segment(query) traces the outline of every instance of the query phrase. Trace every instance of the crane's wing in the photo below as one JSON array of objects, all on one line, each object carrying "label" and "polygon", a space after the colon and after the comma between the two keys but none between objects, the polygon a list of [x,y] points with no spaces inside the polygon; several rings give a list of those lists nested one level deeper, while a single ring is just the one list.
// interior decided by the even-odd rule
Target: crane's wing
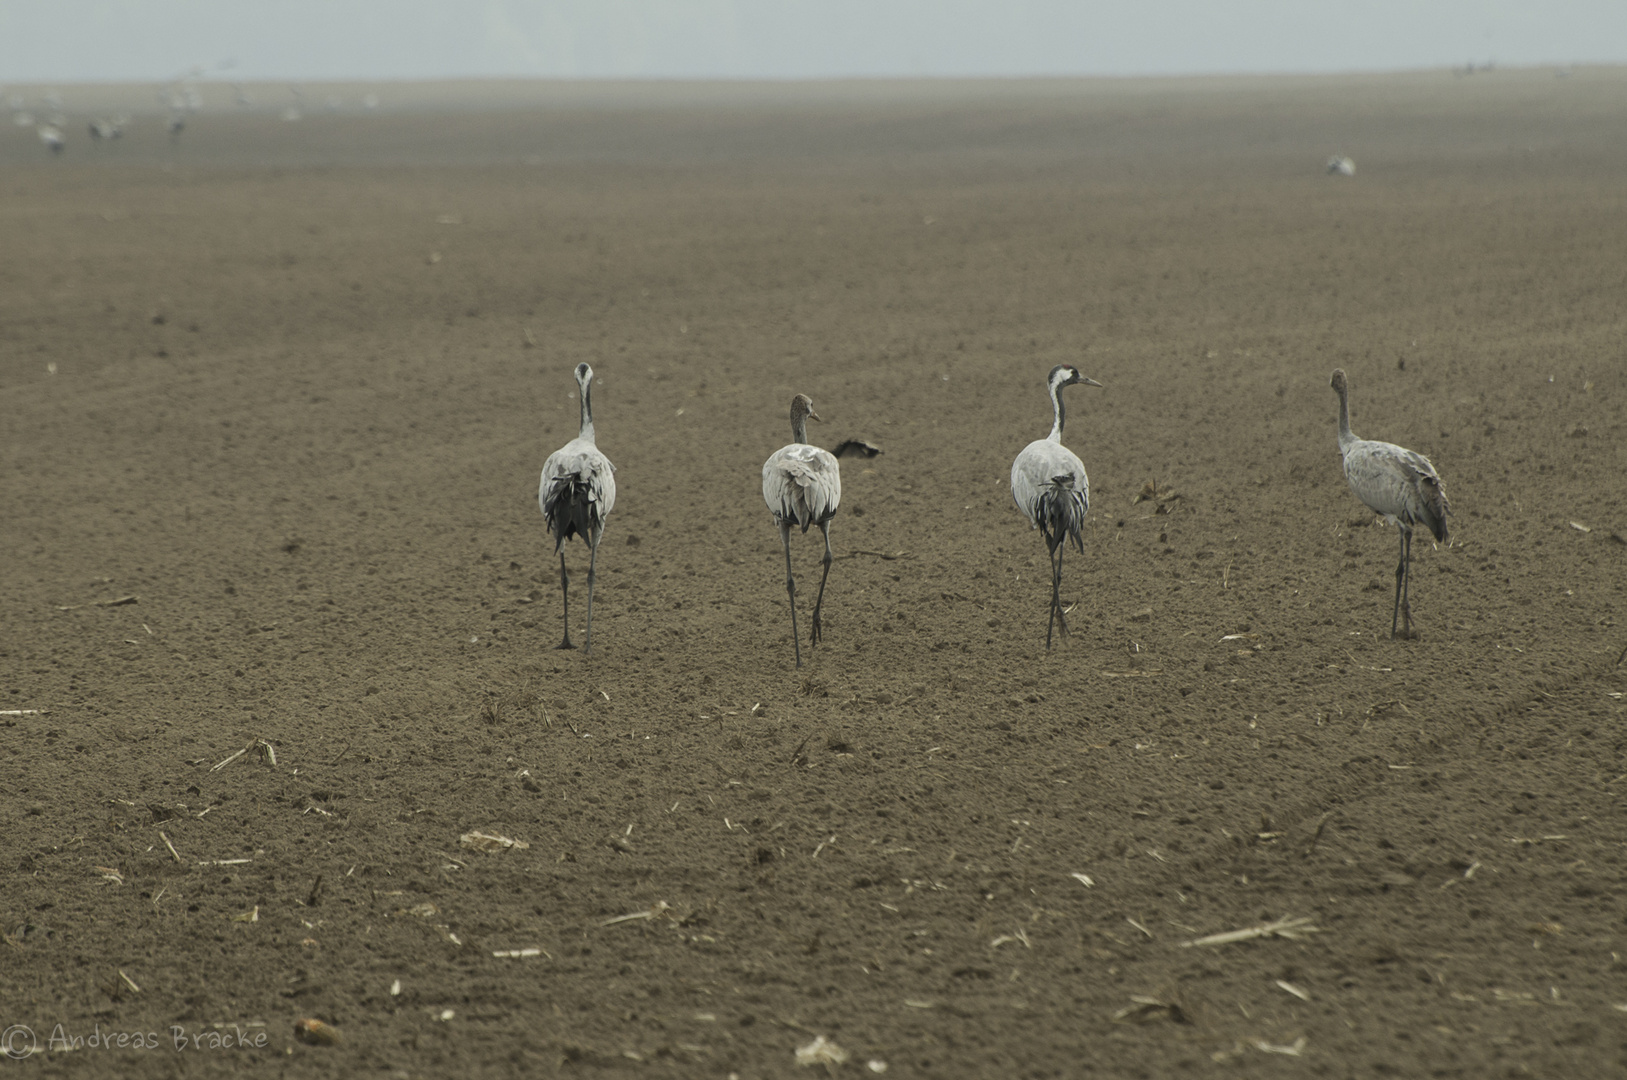
[{"label": "crane's wing", "polygon": [[826,450],[806,444],[791,444],[772,454],[763,466],[763,491],[765,502],[777,522],[792,520],[805,532],[810,525],[825,522],[836,513],[840,500],[840,480],[839,465],[835,457]]},{"label": "crane's wing", "polygon": [[1440,542],[1447,538],[1446,518],[1451,512],[1442,483],[1432,464],[1422,455],[1394,444],[1372,440],[1362,440],[1353,444],[1344,455],[1344,469],[1352,491],[1374,511],[1408,525],[1423,524]]}]

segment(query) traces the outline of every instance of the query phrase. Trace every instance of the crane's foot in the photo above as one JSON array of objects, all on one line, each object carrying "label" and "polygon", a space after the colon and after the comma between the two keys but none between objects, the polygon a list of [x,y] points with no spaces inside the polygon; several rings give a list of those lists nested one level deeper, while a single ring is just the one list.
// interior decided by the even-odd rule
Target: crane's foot
[{"label": "crane's foot", "polygon": [[1420,636],[1410,613],[1410,606],[1404,597],[1400,607],[1401,628],[1398,635],[1392,627],[1392,639],[1398,638],[1402,640],[1417,640]]},{"label": "crane's foot", "polygon": [[576,647],[567,636],[559,645],[555,646],[555,650],[574,650]]},{"label": "crane's foot", "polygon": [[1053,629],[1056,636],[1064,640],[1068,639],[1070,632],[1068,625],[1060,607],[1053,607],[1048,621],[1047,648],[1051,647]]}]

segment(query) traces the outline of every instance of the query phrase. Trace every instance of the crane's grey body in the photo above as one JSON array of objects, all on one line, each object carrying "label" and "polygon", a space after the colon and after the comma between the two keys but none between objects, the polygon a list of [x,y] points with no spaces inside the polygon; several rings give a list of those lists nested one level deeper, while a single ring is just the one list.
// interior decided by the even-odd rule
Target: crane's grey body
[{"label": "crane's grey body", "polygon": [[1347,377],[1343,369],[1336,369],[1330,383],[1340,401],[1338,441],[1348,484],[1359,499],[1398,528],[1400,552],[1396,575],[1396,590],[1392,618],[1392,637],[1415,637],[1410,614],[1410,550],[1413,528],[1421,525],[1438,541],[1446,541],[1448,534],[1446,518],[1451,512],[1441,479],[1430,461],[1421,454],[1391,443],[1357,438],[1350,430]]},{"label": "crane's grey body", "polygon": [[1068,540],[1083,554],[1081,527],[1089,506],[1089,479],[1081,460],[1061,443],[1066,411],[1060,395],[1062,387],[1078,383],[1101,387],[1095,380],[1083,377],[1075,368],[1059,364],[1048,375],[1048,387],[1053,406],[1054,424],[1048,437],[1029,443],[1017,456],[1011,469],[1012,496],[1033,527],[1042,530],[1051,560],[1053,590],[1047,629],[1047,648],[1051,648],[1053,625],[1059,623],[1064,638],[1069,632],[1060,603],[1061,556]]},{"label": "crane's grey body", "polygon": [[821,619],[822,598],[832,559],[829,535],[829,523],[839,507],[841,491],[839,465],[836,457],[826,450],[807,444],[806,419],[820,420],[809,398],[800,394],[793,399],[790,412],[793,442],[774,452],[765,462],[762,470],[764,499],[781,534],[787,569],[786,583],[792,622],[796,664],[801,667],[799,634],[796,619],[794,578],[792,574],[789,541],[791,528],[798,525],[804,533],[815,524],[821,529],[824,540],[823,572],[812,618],[810,646],[822,640]]},{"label": "crane's grey body", "polygon": [[554,537],[560,560],[565,629],[561,649],[574,648],[569,636],[568,607],[568,580],[562,544],[573,536],[579,536],[590,549],[587,620],[583,648],[585,654],[591,652],[591,628],[597,551],[606,519],[615,503],[614,466],[596,446],[591,406],[592,369],[584,362],[574,369],[580,393],[581,426],[578,436],[548,457],[542,470],[538,499],[550,534]]}]

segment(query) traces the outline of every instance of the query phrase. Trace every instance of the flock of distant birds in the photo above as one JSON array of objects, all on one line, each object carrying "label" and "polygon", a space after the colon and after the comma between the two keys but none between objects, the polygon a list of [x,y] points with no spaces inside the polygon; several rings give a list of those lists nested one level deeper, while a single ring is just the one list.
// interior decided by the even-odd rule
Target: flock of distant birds
[{"label": "flock of distant birds", "polygon": [[[36,118],[23,94],[13,94],[8,98],[14,122],[18,127],[34,127],[41,142],[53,155],[60,155],[67,148],[69,124],[62,95],[51,89],[40,100],[50,115]],[[166,127],[171,140],[177,140],[186,127],[188,117],[203,110],[203,100],[197,86],[188,81],[177,81],[161,88],[158,93],[159,104],[167,113]],[[109,142],[122,138],[131,122],[127,114],[92,117],[86,125],[92,143]],[[298,86],[289,86],[293,100],[280,113],[285,121],[296,122],[304,117],[306,110],[304,95]],[[1327,159],[1326,170],[1330,175],[1355,176],[1355,162],[1348,156],[1336,155]],[[254,106],[254,101],[241,84],[231,83],[237,105],[246,108]],[[381,102],[376,94],[368,93],[361,98],[361,106],[368,111],[376,110]],[[330,95],[325,102],[327,112],[337,112],[343,106],[340,98]]]},{"label": "flock of distant birds", "polygon": [[[41,112],[37,115],[24,94],[12,93],[7,100],[15,126],[34,129],[41,143],[54,155],[61,155],[67,147],[70,125],[64,100],[59,91],[49,90],[40,97]],[[163,86],[158,93],[158,102],[166,115],[165,126],[171,141],[178,140],[185,129],[189,118],[203,109],[204,103],[198,87],[190,82],[179,81]],[[123,113],[90,117],[86,130],[93,144],[120,140],[131,126],[130,116]],[[300,121],[308,110],[300,87],[289,86],[292,101],[280,111],[281,119],[290,122]],[[231,83],[237,105],[245,109],[256,104],[241,84]],[[360,99],[363,110],[374,111],[380,106],[380,98],[369,92]],[[330,94],[323,103],[327,112],[338,112],[343,106],[343,100]]]},{"label": "flock of distant birds", "polygon": [[[1339,399],[1337,438],[1349,487],[1365,505],[1397,527],[1400,543],[1390,637],[1416,639],[1409,601],[1411,546],[1414,528],[1422,526],[1440,543],[1447,539],[1448,500],[1438,472],[1425,456],[1391,443],[1357,438],[1350,429],[1348,376],[1336,368],[1329,383]],[[1062,559],[1069,542],[1083,555],[1082,526],[1089,507],[1089,480],[1081,459],[1061,443],[1067,414],[1061,392],[1069,385],[1103,386],[1070,365],[1057,365],[1046,376],[1054,420],[1049,434],[1026,445],[1013,461],[1010,482],[1011,495],[1033,529],[1040,529],[1049,553],[1051,584],[1045,646],[1052,648],[1054,631],[1069,633],[1061,598]],[[819,527],[824,543],[821,580],[811,616],[810,649],[822,640],[821,609],[831,563],[830,524],[839,507],[841,494],[839,457],[851,449],[872,457],[881,451],[861,441],[848,440],[831,452],[807,442],[806,421],[820,420],[809,397],[798,393],[790,404],[792,441],[769,456],[762,468],[762,495],[781,538],[786,560],[786,584],[796,667],[802,667],[790,539],[792,528]],[[583,653],[590,653],[596,559],[605,523],[615,504],[615,467],[597,447],[592,408],[592,367],[582,362],[573,371],[579,388],[580,424],[578,436],[547,458],[541,474],[538,502],[560,559],[564,636],[559,649],[570,649],[569,580],[563,545],[575,536],[590,550]]]},{"label": "flock of distant birds", "polygon": [[[185,128],[188,116],[201,110],[204,104],[195,82],[206,74],[205,66],[194,66],[159,89],[159,103],[168,111],[167,130],[172,140],[177,139]],[[66,149],[68,125],[60,93],[54,90],[45,92],[43,103],[51,112],[50,118],[36,120],[22,94],[13,94],[10,99],[14,122],[21,127],[34,127],[41,142],[56,156]],[[122,137],[130,122],[127,115],[93,118],[87,125],[92,142],[112,141]],[[299,121],[305,113],[303,94],[297,86],[289,86],[294,100],[281,111],[282,118],[287,121]],[[1349,156],[1336,155],[1328,159],[1326,169],[1331,174],[1350,176],[1355,175],[1355,163]],[[1452,69],[1455,76],[1461,77],[1496,70],[1495,62],[1471,63]],[[252,107],[253,101],[240,83],[231,84],[238,106]],[[377,94],[367,93],[361,100],[363,108],[371,111],[379,107]],[[337,97],[329,96],[326,101],[327,111],[337,112],[342,104]],[[1555,68],[1555,77],[1563,79],[1572,75],[1569,66]],[[235,67],[235,61],[227,60],[216,66],[220,71]]]}]

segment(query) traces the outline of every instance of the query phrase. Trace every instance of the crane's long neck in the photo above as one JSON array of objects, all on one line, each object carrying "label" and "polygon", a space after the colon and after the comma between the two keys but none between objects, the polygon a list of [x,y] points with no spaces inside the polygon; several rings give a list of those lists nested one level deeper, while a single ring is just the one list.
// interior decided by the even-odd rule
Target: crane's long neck
[{"label": "crane's long neck", "polygon": [[1359,441],[1353,434],[1351,430],[1349,415],[1348,392],[1347,388],[1341,386],[1338,390],[1339,408],[1339,420],[1338,441],[1342,450],[1346,450],[1352,444]]},{"label": "crane's long neck", "polygon": [[591,378],[580,382],[580,423],[579,438],[595,443],[595,432],[592,414],[591,397]]},{"label": "crane's long neck", "polygon": [[1060,443],[1065,422],[1065,406],[1062,400],[1059,386],[1054,383],[1050,386],[1050,393],[1053,404],[1054,418],[1053,427],[1048,437],[1049,441]]},{"label": "crane's long neck", "polygon": [[791,416],[793,438],[793,442],[797,444],[807,444],[806,430],[807,414],[797,409]]}]

